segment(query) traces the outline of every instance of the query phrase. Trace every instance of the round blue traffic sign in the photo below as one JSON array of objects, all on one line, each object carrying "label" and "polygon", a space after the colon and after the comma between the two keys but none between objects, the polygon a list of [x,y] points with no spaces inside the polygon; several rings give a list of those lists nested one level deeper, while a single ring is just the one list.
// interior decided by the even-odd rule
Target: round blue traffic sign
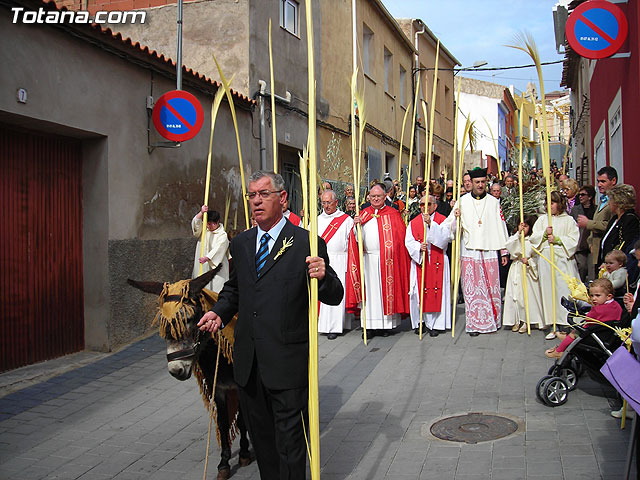
[{"label": "round blue traffic sign", "polygon": [[609,57],[618,51],[625,41],[628,33],[628,25],[626,17],[620,8],[610,2],[602,0],[591,0],[577,6],[570,15],[566,25],[566,37],[573,50],[580,55],[587,58],[596,59]]},{"label": "round blue traffic sign", "polygon": [[196,136],[202,126],[204,117],[202,107],[196,97],[186,91],[180,90],[175,90],[166,93],[160,97],[154,106],[152,117],[154,125],[159,133],[164,137],[172,141],[186,141]]}]

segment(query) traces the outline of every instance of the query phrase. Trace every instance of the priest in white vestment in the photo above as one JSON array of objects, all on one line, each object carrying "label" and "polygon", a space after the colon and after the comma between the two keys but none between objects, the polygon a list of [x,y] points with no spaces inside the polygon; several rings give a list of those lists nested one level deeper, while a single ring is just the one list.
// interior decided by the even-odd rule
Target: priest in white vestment
[{"label": "priest in white vestment", "polygon": [[[325,241],[331,266],[336,273],[342,284],[345,292],[347,291],[347,276],[349,240],[353,235],[353,229],[354,223],[351,217],[337,208],[338,200],[333,190],[325,190],[321,197],[323,211],[318,217],[318,232]],[[333,340],[346,329],[350,329],[353,315],[346,312],[345,303],[345,294],[340,305],[332,306],[320,303],[318,322],[318,332],[327,334],[328,340]]]},{"label": "priest in white vestment", "polygon": [[465,303],[466,331],[472,336],[494,332],[500,328],[502,307],[499,274],[499,262],[506,266],[509,253],[505,248],[508,235],[499,200],[486,193],[486,169],[476,168],[468,172],[471,179],[471,192],[460,197],[447,221],[455,234],[456,217],[460,217],[461,235],[460,255],[461,269],[461,278]]},{"label": "priest in white vestment", "polygon": [[[411,221],[406,231],[405,244],[411,258],[410,285],[409,295],[412,325],[415,333],[419,333],[420,315],[420,286],[425,279],[425,291],[422,302],[423,308],[423,320],[430,336],[434,337],[447,329],[451,329],[451,291],[449,257],[445,254],[451,237],[450,226],[445,223],[446,217],[435,211],[438,205],[436,198],[432,195],[424,196],[418,201],[422,213]],[[427,258],[425,262],[426,270],[423,278],[422,273],[423,256],[426,252]],[[426,223],[426,241],[423,240]],[[425,213],[425,201],[427,205],[427,213]]]},{"label": "priest in white vestment", "polygon": [[[201,245],[203,221],[203,215],[208,209],[206,205],[203,205],[200,212],[192,219],[191,227],[193,235],[198,238],[194,259],[192,278],[196,277],[220,266],[220,268],[217,273],[213,278],[204,288],[212,291],[216,293],[220,292],[224,284],[229,278],[229,240],[223,226],[220,222],[220,214],[215,211],[208,211],[207,218],[207,225],[204,242],[204,250]],[[202,264],[202,271],[199,270]]]}]

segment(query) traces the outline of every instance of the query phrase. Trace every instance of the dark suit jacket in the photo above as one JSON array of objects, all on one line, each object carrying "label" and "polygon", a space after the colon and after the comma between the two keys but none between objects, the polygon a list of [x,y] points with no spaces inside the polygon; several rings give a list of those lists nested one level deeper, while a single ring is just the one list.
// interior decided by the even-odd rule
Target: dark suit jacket
[{"label": "dark suit jacket", "polygon": [[604,261],[604,256],[614,249],[619,248],[620,244],[624,241],[622,249],[626,254],[633,248],[633,244],[640,234],[640,221],[634,212],[630,211],[624,213],[608,235],[606,239],[603,238],[617,219],[617,215],[611,218],[603,235],[599,251],[598,266]]},{"label": "dark suit jacket", "polygon": [[[258,280],[255,263],[257,228],[253,228],[238,235],[231,241],[230,250],[233,260],[230,276],[219,295],[218,301],[212,310],[221,317],[226,326],[237,312],[238,320],[235,326],[234,361],[234,374],[236,382],[241,386],[247,385],[255,357],[263,383],[267,388],[276,389],[302,388],[308,384],[308,353],[309,345],[307,267],[305,260],[310,253],[309,232],[287,221],[275,243]],[[325,242],[319,237],[318,244],[319,254],[327,265],[325,278],[319,283],[319,301],[329,305],[339,305],[343,296],[342,284],[329,264]],[[285,239],[293,238],[293,244],[276,259]]]}]

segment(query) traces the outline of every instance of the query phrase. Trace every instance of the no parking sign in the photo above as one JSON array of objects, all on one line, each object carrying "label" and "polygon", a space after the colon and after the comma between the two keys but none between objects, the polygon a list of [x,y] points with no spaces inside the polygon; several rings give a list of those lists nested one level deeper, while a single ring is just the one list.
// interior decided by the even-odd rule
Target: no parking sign
[{"label": "no parking sign", "polygon": [[589,0],[575,8],[569,17],[566,26],[566,37],[573,50],[581,56],[592,59],[597,59],[609,57],[616,53],[626,40],[628,29],[627,19],[621,9],[608,1],[600,0]]},{"label": "no parking sign", "polygon": [[164,137],[172,141],[180,142],[191,139],[197,135],[203,123],[203,109],[196,97],[186,91],[180,90],[175,90],[166,93],[159,98],[154,107],[152,116],[153,122],[158,132]]}]

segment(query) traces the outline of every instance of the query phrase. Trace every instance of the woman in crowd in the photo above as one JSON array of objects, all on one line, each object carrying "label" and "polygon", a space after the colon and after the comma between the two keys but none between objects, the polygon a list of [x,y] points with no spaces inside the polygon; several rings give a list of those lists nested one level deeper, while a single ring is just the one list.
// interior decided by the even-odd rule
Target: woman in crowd
[{"label": "woman in crowd", "polygon": [[[579,275],[575,259],[573,257],[577,248],[579,237],[579,230],[574,219],[566,213],[566,198],[557,191],[552,191],[551,196],[551,202],[552,226],[549,225],[547,214],[541,215],[534,225],[530,241],[531,245],[541,252],[547,259],[551,259],[550,245],[554,244],[555,265],[560,271],[577,278]],[[545,259],[539,257],[538,264],[543,315],[541,322],[544,329],[548,329],[553,323],[553,313],[554,309],[551,276],[555,275],[555,297],[556,325],[567,325],[567,311],[560,303],[562,296],[569,296],[570,292],[569,288],[565,281]],[[551,331],[547,334],[546,339],[550,340],[555,338],[555,332]]]},{"label": "woman in crowd", "polygon": [[597,265],[603,265],[605,256],[612,250],[617,249],[624,251],[626,253],[630,252],[634,243],[640,236],[640,220],[635,212],[636,194],[633,186],[625,184],[619,184],[610,189],[607,193],[609,197],[608,203],[613,216],[609,222],[601,241]]},{"label": "woman in crowd", "polygon": [[577,181],[573,179],[566,179],[561,182],[562,193],[566,196],[567,200],[567,213],[571,214],[573,208],[576,203],[579,187]]},{"label": "woman in crowd", "polygon": [[407,211],[409,216],[409,220],[411,220],[420,214],[419,199],[417,192],[416,186],[410,186],[409,190],[409,194],[407,204]]},{"label": "woman in crowd", "polygon": [[[589,259],[590,249],[587,240],[590,232],[585,228],[579,228],[580,235],[575,256],[576,261],[581,280],[585,283],[589,276],[589,267],[595,263],[595,260]],[[596,208],[594,201],[595,195],[595,188],[591,185],[585,185],[579,190],[578,197],[579,203],[576,203],[572,209],[570,215],[577,221],[578,215],[585,215],[589,220],[593,219]],[[593,272],[590,276],[593,277]]]}]

